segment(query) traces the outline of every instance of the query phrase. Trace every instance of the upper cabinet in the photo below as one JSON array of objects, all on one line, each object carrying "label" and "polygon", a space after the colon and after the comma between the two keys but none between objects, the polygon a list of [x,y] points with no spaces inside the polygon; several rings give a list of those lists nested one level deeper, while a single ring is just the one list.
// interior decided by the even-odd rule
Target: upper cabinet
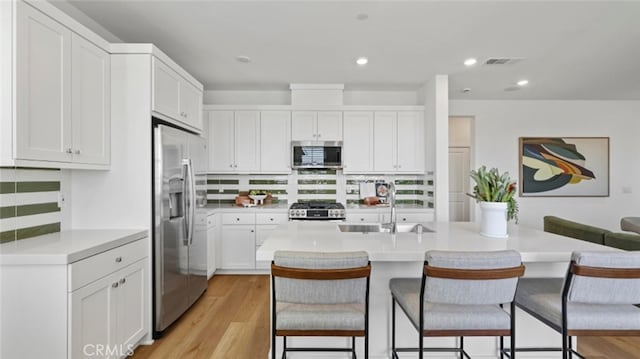
[{"label": "upper cabinet", "polygon": [[415,173],[419,174],[424,173],[424,124],[422,112],[414,111],[377,111],[374,115],[374,142],[375,144],[373,153],[374,157],[374,172],[385,173]]},{"label": "upper cabinet", "polygon": [[342,140],[342,111],[292,111],[292,117],[291,136],[293,141],[338,141]]},{"label": "upper cabinet", "polygon": [[3,163],[25,165],[29,164],[67,168],[94,168],[106,168],[110,162],[110,58],[108,53],[42,12],[21,1],[14,3],[16,7],[15,60],[15,133],[3,133],[3,141],[13,136],[15,151],[12,155],[3,154]]},{"label": "upper cabinet", "polygon": [[256,172],[260,170],[260,113],[256,111],[211,111],[208,118],[209,160],[209,171],[219,173]]},{"label": "upper cabinet", "polygon": [[260,160],[262,173],[291,173],[291,111],[262,111],[260,117]]},{"label": "upper cabinet", "polygon": [[371,111],[344,111],[344,120],[343,163],[343,169],[344,173],[363,173],[372,172],[373,168],[373,154],[374,146],[373,127],[374,113]]},{"label": "upper cabinet", "polygon": [[202,112],[203,94],[201,90],[192,84],[171,68],[156,57],[152,57],[153,69],[153,87],[152,110],[189,126],[197,130],[203,130]]}]

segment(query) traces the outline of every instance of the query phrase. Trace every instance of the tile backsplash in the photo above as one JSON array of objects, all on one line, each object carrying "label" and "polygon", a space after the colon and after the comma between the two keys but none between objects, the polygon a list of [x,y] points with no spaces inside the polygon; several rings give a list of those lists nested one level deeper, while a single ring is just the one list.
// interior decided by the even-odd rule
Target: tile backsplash
[{"label": "tile backsplash", "polygon": [[3,243],[60,231],[61,225],[61,210],[58,204],[61,182],[61,171],[57,169],[29,168],[21,167],[0,167],[0,243]]},{"label": "tile backsplash", "polygon": [[421,207],[433,208],[433,175],[344,175],[341,170],[319,169],[311,170],[297,170],[288,175],[257,175],[209,174],[207,182],[207,197],[209,205],[225,205],[232,204],[240,191],[263,190],[271,192],[273,197],[277,197],[278,203],[287,203],[311,201],[318,201],[339,202],[347,204],[356,204],[361,203],[359,192],[359,183],[363,181],[378,182],[386,182],[395,181],[397,194],[396,199],[398,204],[414,205]]}]

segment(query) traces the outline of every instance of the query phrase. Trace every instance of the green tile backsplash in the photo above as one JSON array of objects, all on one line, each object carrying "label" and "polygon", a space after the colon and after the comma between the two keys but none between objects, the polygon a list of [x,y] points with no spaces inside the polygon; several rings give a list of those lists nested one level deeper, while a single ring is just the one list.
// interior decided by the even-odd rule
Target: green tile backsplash
[{"label": "green tile backsplash", "polygon": [[0,167],[0,244],[12,241],[60,231],[61,225],[61,211],[57,202],[61,184],[61,177],[59,169],[13,167]]}]

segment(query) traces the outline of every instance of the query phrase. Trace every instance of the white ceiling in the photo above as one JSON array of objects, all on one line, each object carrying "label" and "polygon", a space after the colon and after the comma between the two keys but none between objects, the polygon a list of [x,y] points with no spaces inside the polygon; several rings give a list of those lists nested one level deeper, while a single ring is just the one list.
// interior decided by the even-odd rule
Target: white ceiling
[{"label": "white ceiling", "polygon": [[[205,89],[256,90],[287,89],[289,83],[344,83],[347,90],[416,90],[437,74],[449,74],[450,97],[457,99],[553,99],[640,100],[640,1],[584,1],[378,1],[197,1],[83,0],[70,2],[124,42],[150,42],[155,44],[204,84]],[[482,65],[488,57],[521,57],[526,59],[516,64],[499,66]],[[531,81],[527,87],[516,91],[504,91],[522,77]],[[461,64],[467,57],[476,57],[480,63],[471,69]],[[357,56],[367,56],[370,61],[366,68],[355,65]],[[250,56],[251,62],[247,64],[235,61],[238,55]],[[355,18],[360,13],[366,13],[369,19],[362,21]],[[461,93],[462,88],[472,88],[470,93]]]}]

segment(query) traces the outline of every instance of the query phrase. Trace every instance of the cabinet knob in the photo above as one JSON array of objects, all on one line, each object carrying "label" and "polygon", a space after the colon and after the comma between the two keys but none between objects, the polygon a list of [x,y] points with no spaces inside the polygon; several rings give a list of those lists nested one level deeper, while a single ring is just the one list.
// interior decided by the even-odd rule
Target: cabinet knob
[{"label": "cabinet knob", "polygon": [[321,134],[318,134],[317,137],[320,138],[321,136]]},{"label": "cabinet knob", "polygon": [[274,218],[270,218],[270,221],[274,221]]},{"label": "cabinet knob", "polygon": [[360,218],[362,222],[363,220],[364,222],[364,218]]},{"label": "cabinet knob", "polygon": [[65,152],[69,154],[72,154],[73,152],[72,148],[67,148]]},{"label": "cabinet knob", "polygon": [[119,284],[121,284],[121,285],[125,283],[126,282],[126,278],[123,278],[119,280]]},{"label": "cabinet knob", "polygon": [[76,149],[74,153],[78,155],[82,154],[81,153],[81,150],[80,149]]},{"label": "cabinet knob", "polygon": [[114,282],[113,284],[112,282],[112,287],[115,288],[117,288],[119,286],[118,282]]},{"label": "cabinet knob", "polygon": [[233,164],[230,164],[229,167],[232,168],[233,168]]},{"label": "cabinet knob", "polygon": [[251,233],[254,233],[254,230],[252,228]]},{"label": "cabinet knob", "polygon": [[237,221],[240,221],[240,218],[236,218]]},{"label": "cabinet knob", "polygon": [[402,218],[402,221],[405,222],[406,222],[407,219],[406,218]]},{"label": "cabinet knob", "polygon": [[118,263],[122,262],[122,257],[118,256],[120,257],[116,257],[115,259],[115,262]]},{"label": "cabinet knob", "polygon": [[239,166],[236,164],[234,164],[234,168],[237,168]]}]

